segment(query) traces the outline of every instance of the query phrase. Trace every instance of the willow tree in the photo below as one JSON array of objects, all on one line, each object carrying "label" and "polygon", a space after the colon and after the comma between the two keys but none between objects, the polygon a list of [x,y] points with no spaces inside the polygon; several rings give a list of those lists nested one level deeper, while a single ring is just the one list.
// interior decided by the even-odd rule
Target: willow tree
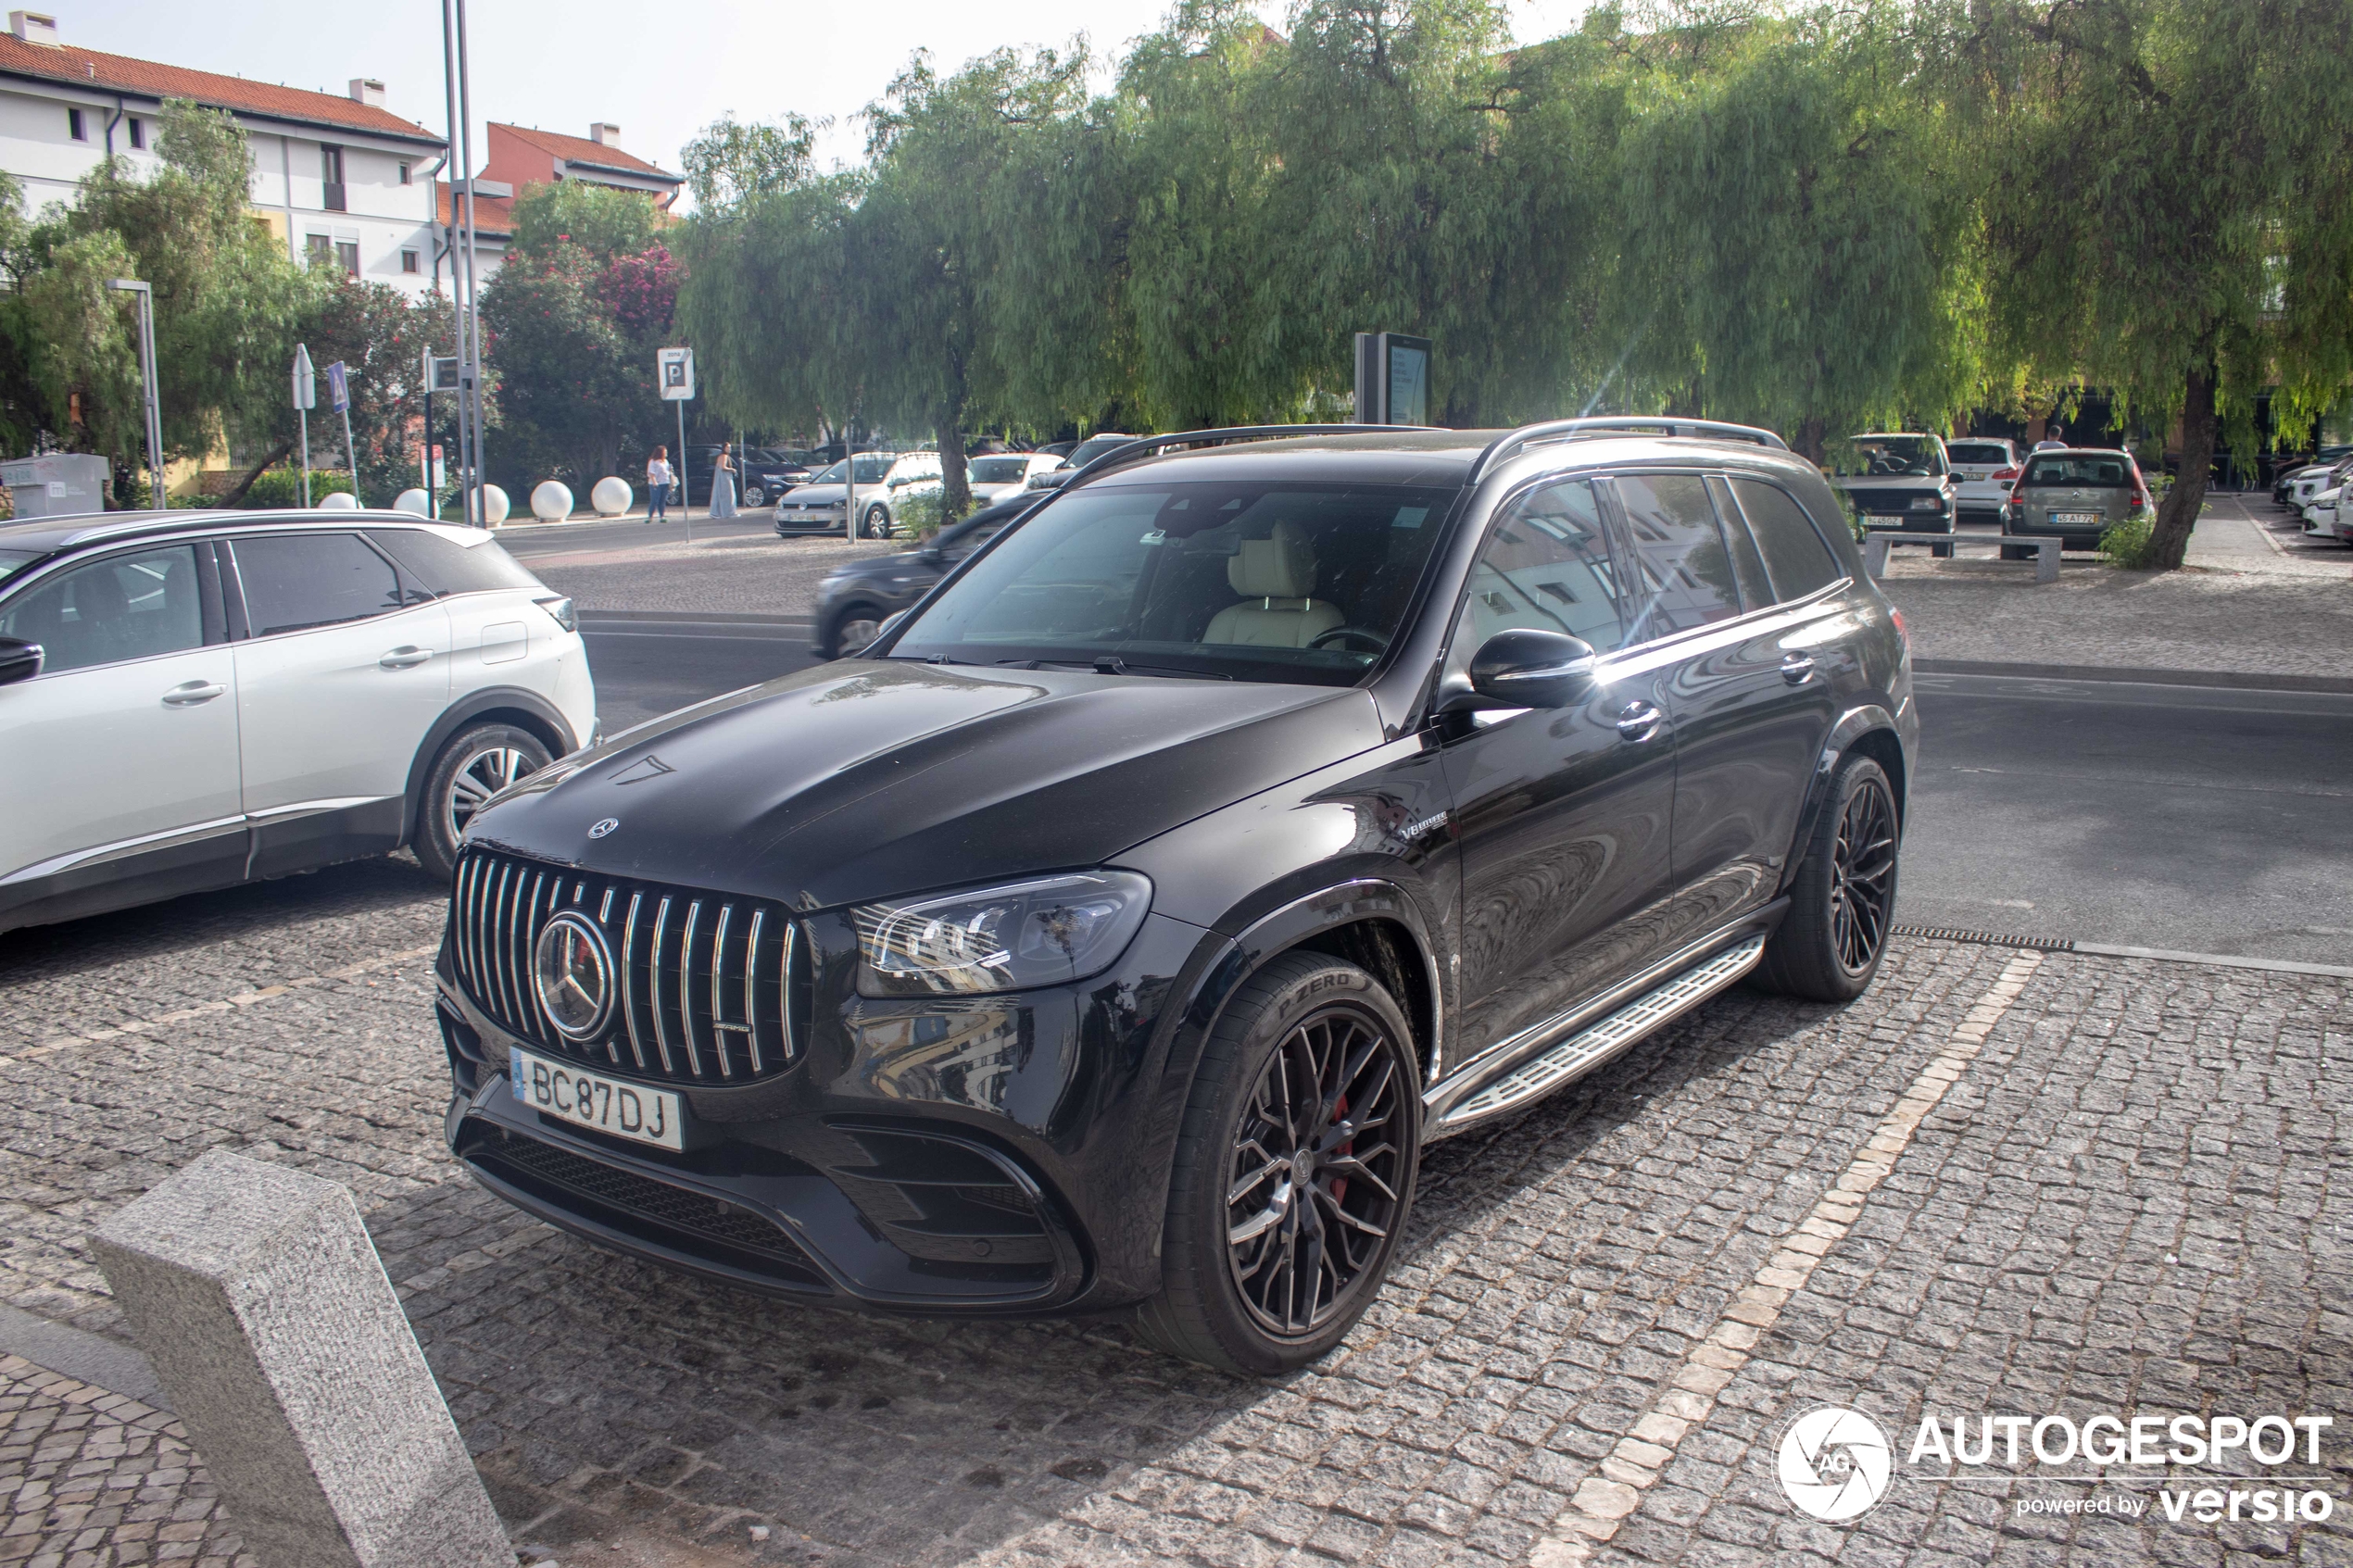
[{"label": "willow tree", "polygon": [[2203,501],[2217,439],[2228,435],[2252,455],[2256,397],[2270,389],[2278,412],[2309,416],[2344,396],[2353,334],[2353,82],[2338,64],[2353,52],[2353,10],[2341,0],[2075,0],[2058,6],[2008,0],[1973,0],[1947,15],[1957,74],[1965,70],[1992,180],[1986,199],[1994,324],[2003,349],[2043,374],[2114,389],[2120,412],[2160,427],[2179,421],[2179,471],[2140,564],[2168,570],[2180,566]]},{"label": "willow tree", "polygon": [[699,208],[676,235],[687,276],[676,301],[676,328],[696,347],[698,382],[710,412],[739,426],[777,431],[831,426],[848,431],[856,414],[864,370],[855,336],[853,284],[847,269],[847,232],[865,187],[862,173],[838,173],[746,193],[737,203]]},{"label": "willow tree", "polygon": [[1967,149],[1950,139],[1926,49],[1908,6],[1876,0],[1856,6],[1705,23],[1643,39],[1645,92],[1624,146],[1619,309],[1647,326],[1641,358],[1649,379],[1673,389],[1676,409],[1780,428],[1812,459],[1851,431],[1893,423],[1939,424],[1971,403],[1978,383],[1974,307],[1980,274]]}]

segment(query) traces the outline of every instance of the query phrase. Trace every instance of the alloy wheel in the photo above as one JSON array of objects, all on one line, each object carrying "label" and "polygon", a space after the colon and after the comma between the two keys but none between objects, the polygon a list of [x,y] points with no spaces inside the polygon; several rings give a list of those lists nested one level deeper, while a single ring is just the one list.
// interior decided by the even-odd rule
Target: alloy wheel
[{"label": "alloy wheel", "polygon": [[469,756],[454,772],[444,809],[451,844],[459,842],[470,819],[490,797],[512,783],[536,770],[536,761],[520,749],[492,744]]},{"label": "alloy wheel", "polygon": [[1842,813],[1833,857],[1830,902],[1834,944],[1841,964],[1850,972],[1861,972],[1876,959],[1888,928],[1896,856],[1896,840],[1893,805],[1886,787],[1876,776],[1861,780]]},{"label": "alloy wheel", "polygon": [[880,621],[872,616],[858,616],[843,621],[837,639],[837,652],[844,658],[863,649],[879,636],[881,628]]},{"label": "alloy wheel", "polygon": [[1279,1336],[1305,1336],[1353,1306],[1357,1296],[1377,1283],[1376,1268],[1400,1213],[1406,1157],[1399,1143],[1402,1083],[1396,1055],[1377,1018],[1353,1007],[1335,1006],[1310,1015],[1290,1032],[1268,1058],[1242,1110],[1228,1165],[1227,1233],[1229,1267],[1241,1301],[1262,1328]]}]

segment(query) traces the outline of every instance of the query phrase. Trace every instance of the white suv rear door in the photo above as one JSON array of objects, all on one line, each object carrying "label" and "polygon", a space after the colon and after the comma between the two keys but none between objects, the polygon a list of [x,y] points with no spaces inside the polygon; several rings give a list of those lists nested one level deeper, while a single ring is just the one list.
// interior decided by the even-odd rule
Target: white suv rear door
[{"label": "white suv rear door", "polygon": [[245,809],[259,837],[255,872],[389,849],[401,839],[410,770],[428,731],[447,707],[450,691],[449,618],[446,608],[404,583],[391,562],[355,532],[246,534],[231,541],[249,636],[235,644]]}]

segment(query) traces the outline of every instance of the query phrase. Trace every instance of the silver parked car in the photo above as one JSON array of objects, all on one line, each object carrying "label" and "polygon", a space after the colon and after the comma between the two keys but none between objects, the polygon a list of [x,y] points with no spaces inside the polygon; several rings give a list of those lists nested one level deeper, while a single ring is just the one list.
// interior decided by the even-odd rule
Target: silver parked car
[{"label": "silver parked car", "polygon": [[[2117,449],[2064,448],[2031,454],[2002,512],[2005,536],[2035,537],[2058,534],[2066,549],[2093,550],[2108,530],[2134,518],[2154,514],[2150,492],[2132,455]],[[2024,553],[2005,547],[2005,557]]]},{"label": "silver parked car", "polygon": [[596,737],[595,693],[571,601],[550,591],[486,534],[400,514],[338,511],[213,512],[179,510],[49,518],[0,526],[0,929],[56,922],[410,847],[430,872],[449,877],[473,811],[498,790]]}]

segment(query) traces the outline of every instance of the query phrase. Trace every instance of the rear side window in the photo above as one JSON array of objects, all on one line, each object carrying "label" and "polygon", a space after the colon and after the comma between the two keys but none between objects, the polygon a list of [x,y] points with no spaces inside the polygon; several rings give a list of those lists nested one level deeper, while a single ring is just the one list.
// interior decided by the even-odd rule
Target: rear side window
[{"label": "rear side window", "polygon": [[251,536],[232,541],[231,546],[241,582],[251,634],[262,636],[329,626],[367,619],[399,608],[404,601],[393,565],[354,533]]},{"label": "rear side window", "polygon": [[1640,580],[1634,587],[1629,643],[1640,643],[1737,617],[1741,612],[1734,569],[1703,478],[1695,475],[1625,475],[1616,481],[1636,551]]},{"label": "rear side window", "polygon": [[370,530],[369,538],[395,558],[414,581],[436,596],[472,592],[543,587],[538,579],[493,540],[468,546],[423,529]]},{"label": "rear side window", "polygon": [[1744,477],[1730,481],[1765,560],[1778,600],[1784,602],[1803,598],[1846,575],[1807,515],[1795,500],[1776,485]]}]

